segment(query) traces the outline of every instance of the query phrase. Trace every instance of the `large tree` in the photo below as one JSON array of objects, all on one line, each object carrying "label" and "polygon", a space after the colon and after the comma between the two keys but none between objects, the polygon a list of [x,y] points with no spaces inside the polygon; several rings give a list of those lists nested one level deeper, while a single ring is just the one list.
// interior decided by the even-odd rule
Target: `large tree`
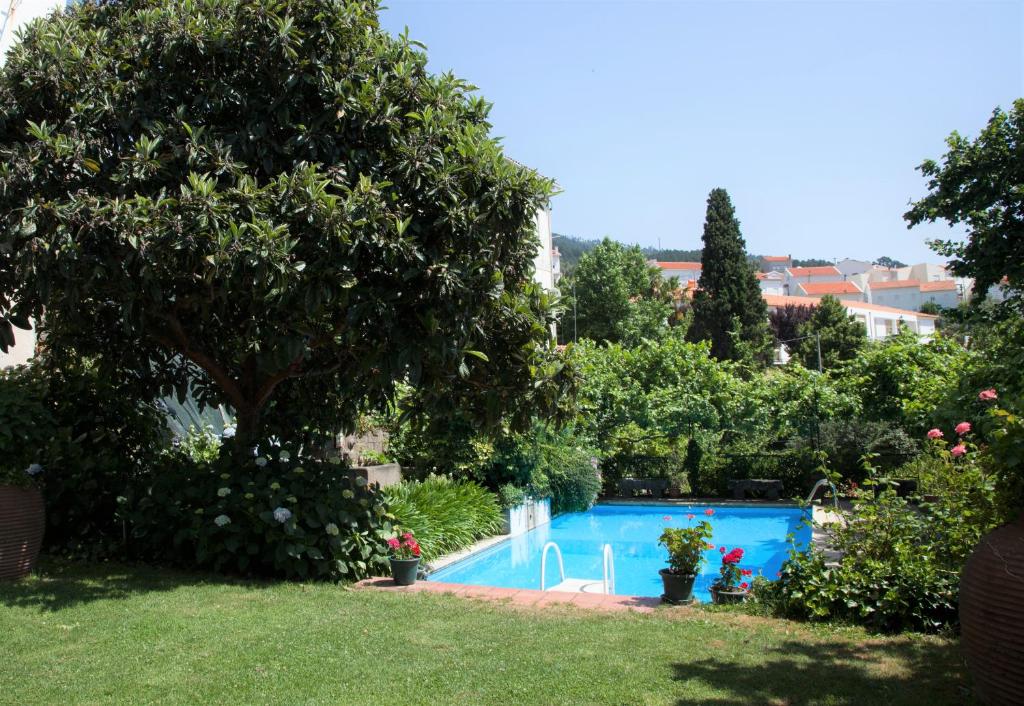
[{"label": "large tree", "polygon": [[550,301],[530,279],[537,246],[533,215],[551,194],[551,182],[504,157],[487,120],[490,105],[452,74],[431,75],[418,44],[380,29],[376,0],[215,0],[204,2],[142,0],[80,4],[31,26],[0,72],[0,331],[42,318],[48,347],[70,347],[97,360],[107,374],[136,382],[138,390],[191,392],[206,404],[228,403],[238,412],[238,447],[264,435],[349,426],[362,411],[387,405],[399,381],[413,382],[420,402],[436,419],[456,409],[483,423],[549,409],[559,396],[555,385],[539,384],[559,374],[552,354]]},{"label": "large tree", "polygon": [[570,341],[574,335],[599,341],[622,342],[631,346],[643,338],[658,338],[668,331],[669,319],[673,312],[671,300],[675,280],[664,281],[659,268],[649,264],[639,246],[625,246],[606,237],[597,247],[583,254],[569,279],[561,286],[569,295],[569,304],[576,303],[574,312],[566,310],[567,314],[575,313],[575,322],[563,318],[562,335]]},{"label": "large tree", "polygon": [[1008,113],[997,108],[979,136],[973,141],[954,132],[946,140],[948,150],[941,163],[928,159],[917,168],[928,178],[929,195],[913,204],[904,217],[912,227],[926,221],[944,220],[951,224],[964,224],[967,230],[967,242],[939,239],[929,243],[936,252],[952,258],[950,265],[956,275],[975,278],[975,296],[983,298],[991,285],[999,283],[1006,276],[1010,288],[1018,293],[1024,289],[1024,99],[1017,99]]},{"label": "large tree", "polygon": [[822,297],[809,319],[798,327],[798,335],[802,338],[789,346],[798,360],[807,368],[818,369],[819,363],[819,340],[820,342],[820,362],[822,369],[831,369],[844,362],[854,359],[867,343],[867,332],[864,324],[848,313],[841,301],[830,295]]},{"label": "large tree", "polygon": [[688,335],[691,341],[710,340],[712,355],[720,359],[733,359],[750,356],[761,364],[771,361],[771,339],[768,326],[768,314],[754,270],[747,256],[744,242],[731,200],[726,190],[717,187],[709,194],[703,236],[703,270],[693,304],[693,319]]}]

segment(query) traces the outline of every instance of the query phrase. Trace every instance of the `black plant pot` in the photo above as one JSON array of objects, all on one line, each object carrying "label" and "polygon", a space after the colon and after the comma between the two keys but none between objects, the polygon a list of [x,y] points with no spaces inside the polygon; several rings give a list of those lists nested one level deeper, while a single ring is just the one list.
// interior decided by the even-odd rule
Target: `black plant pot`
[{"label": "black plant pot", "polygon": [[420,559],[419,558],[407,559],[397,559],[391,558],[390,561],[392,576],[397,585],[405,586],[412,585],[416,582],[417,576],[417,571]]},{"label": "black plant pot", "polygon": [[730,604],[741,603],[745,601],[749,595],[749,591],[744,589],[722,590],[712,586],[710,590],[712,597],[713,604]]},{"label": "black plant pot", "polygon": [[676,574],[667,569],[663,569],[659,571],[663,581],[664,591],[661,601],[673,604],[688,603],[693,600],[693,587],[697,576],[694,574]]}]

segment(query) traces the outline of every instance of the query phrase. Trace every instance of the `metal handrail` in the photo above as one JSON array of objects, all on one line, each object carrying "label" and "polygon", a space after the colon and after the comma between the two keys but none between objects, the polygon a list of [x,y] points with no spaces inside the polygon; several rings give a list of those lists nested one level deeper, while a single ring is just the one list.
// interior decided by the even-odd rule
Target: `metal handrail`
[{"label": "metal handrail", "polygon": [[615,592],[615,578],[614,563],[611,545],[606,543],[603,548],[603,587],[605,595],[613,595]]},{"label": "metal handrail", "polygon": [[839,510],[838,501],[838,492],[836,486],[831,481],[823,478],[816,482],[807,498],[806,503],[809,505],[813,500],[819,488],[827,485],[831,488],[833,495],[833,500],[834,506],[837,511]]},{"label": "metal handrail", "polygon": [[557,544],[553,541],[549,541],[543,547],[541,571],[541,581],[540,590],[545,591],[546,565],[546,559],[549,548],[554,548],[558,562],[559,573],[561,582],[565,582],[565,575],[563,559],[561,552]]}]

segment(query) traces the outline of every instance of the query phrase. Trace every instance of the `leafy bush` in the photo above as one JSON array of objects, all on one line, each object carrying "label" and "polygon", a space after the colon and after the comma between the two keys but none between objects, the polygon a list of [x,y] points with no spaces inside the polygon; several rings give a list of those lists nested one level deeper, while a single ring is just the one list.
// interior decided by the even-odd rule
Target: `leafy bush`
[{"label": "leafy bush", "polygon": [[0,460],[0,485],[28,486],[39,480],[42,472],[53,458],[54,437],[57,432],[57,424],[45,402],[47,387],[46,383],[35,368],[20,366],[9,370],[0,369]]},{"label": "leafy bush", "polygon": [[480,538],[498,533],[502,529],[503,519],[496,496],[475,482],[464,480],[454,480],[445,476],[432,475],[421,481],[407,481],[381,490],[398,529],[412,532],[419,542],[424,559],[429,561],[442,555],[467,547]]},{"label": "leafy bush", "polygon": [[798,439],[794,443],[795,448],[806,449],[811,448],[817,440],[818,448],[826,454],[828,467],[842,479],[861,482],[865,475],[863,458],[870,454],[873,458],[872,462],[880,471],[889,472],[921,453],[921,447],[900,428],[890,423],[855,418],[843,420],[832,420],[822,424],[815,441],[814,437]]},{"label": "leafy bush", "polygon": [[834,566],[818,549],[806,553],[794,551],[783,565],[779,582],[756,582],[758,596],[771,610],[783,615],[813,620],[835,619],[859,623],[880,631],[918,630],[935,631],[957,623],[959,575],[965,560],[982,535],[994,525],[998,513],[992,479],[972,457],[958,461],[946,449],[936,448],[929,451],[932,457],[930,476],[922,479],[925,485],[939,492],[936,501],[915,506],[888,489],[875,498],[873,478],[867,482],[868,489],[855,492],[853,511],[845,525],[827,525],[832,546],[843,554]]},{"label": "leafy bush", "polygon": [[712,535],[712,529],[710,523],[702,520],[693,526],[681,527],[665,527],[659,539],[659,544],[667,548],[669,555],[669,569],[672,573],[682,575],[697,575],[704,561],[704,551],[709,548],[709,541]]},{"label": "leafy bush", "polygon": [[127,523],[134,553],[142,558],[231,572],[304,579],[359,579],[386,568],[386,541],[393,533],[381,495],[366,487],[365,479],[352,476],[343,465],[307,458],[287,449],[275,449],[261,456],[241,459],[225,454],[208,463],[196,463],[178,451],[167,455],[162,466],[125,499],[122,515]]},{"label": "leafy bush", "polygon": [[116,556],[124,552],[123,528],[117,517],[118,499],[137,478],[148,474],[169,438],[162,414],[154,406],[135,399],[122,388],[111,384],[90,364],[81,360],[41,358],[28,366],[0,373],[0,449],[5,460],[3,470],[13,470],[16,479],[30,463],[39,463],[44,470],[37,476],[43,484],[47,510],[46,545],[49,551],[92,558]]},{"label": "leafy bush", "polygon": [[498,494],[499,504],[502,509],[507,509],[519,506],[525,502],[529,496],[527,490],[511,483],[507,483],[498,488]]}]

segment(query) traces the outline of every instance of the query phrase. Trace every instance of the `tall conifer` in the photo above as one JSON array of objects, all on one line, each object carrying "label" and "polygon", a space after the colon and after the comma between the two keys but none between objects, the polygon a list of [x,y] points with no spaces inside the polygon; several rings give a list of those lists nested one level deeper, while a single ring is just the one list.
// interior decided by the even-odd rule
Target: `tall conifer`
[{"label": "tall conifer", "polygon": [[688,335],[692,341],[711,340],[712,355],[719,359],[741,360],[765,364],[771,360],[771,344],[766,307],[752,266],[747,259],[744,242],[731,200],[726,190],[717,187],[709,193],[703,237],[703,269],[698,290],[693,301],[693,321]]}]

